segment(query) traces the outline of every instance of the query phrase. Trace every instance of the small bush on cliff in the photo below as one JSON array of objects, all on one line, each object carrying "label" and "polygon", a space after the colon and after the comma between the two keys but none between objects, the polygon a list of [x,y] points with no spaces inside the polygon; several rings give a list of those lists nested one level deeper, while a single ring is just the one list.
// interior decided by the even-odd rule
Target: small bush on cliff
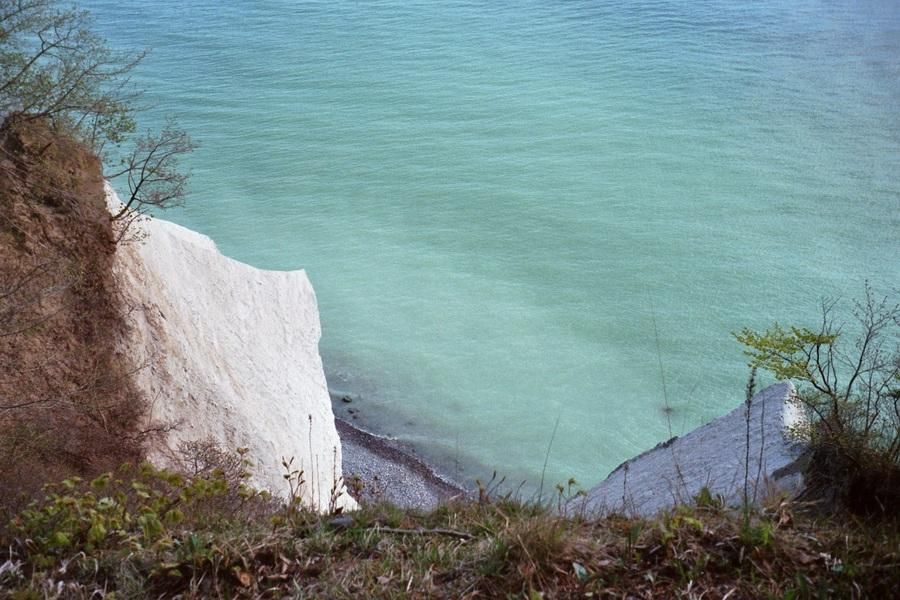
[{"label": "small bush on cliff", "polygon": [[0,0],[0,111],[5,114],[17,113],[50,120],[58,127],[66,129],[98,149],[107,142],[118,143],[135,128],[132,105],[137,93],[129,85],[127,74],[142,59],[142,54],[121,53],[110,50],[103,39],[91,31],[91,20],[87,12],[63,6],[55,0]]},{"label": "small bush on cliff", "polygon": [[[0,116],[47,122],[57,131],[82,142],[107,162],[118,161],[118,168],[108,169],[107,178],[120,180],[129,190],[124,204],[139,213],[150,207],[167,207],[181,202],[185,196],[187,176],[179,170],[178,158],[196,147],[186,133],[170,121],[157,135],[151,132],[133,139],[130,152],[117,147],[130,139],[136,128],[135,113],[139,92],[130,84],[130,74],[144,57],[145,52],[122,52],[112,50],[103,38],[92,31],[93,24],[90,14],[53,0],[0,0]],[[127,220],[134,215],[123,209],[114,218]],[[107,153],[110,144],[117,148]]]},{"label": "small bush on cliff", "polygon": [[[188,476],[144,465],[136,467],[126,465],[88,481],[75,477],[45,487],[43,499],[34,501],[11,520],[5,532],[11,557],[27,558],[24,562],[8,560],[5,566],[7,582],[0,575],[0,589],[28,576],[47,583],[55,578],[116,580],[121,587],[123,575],[132,578],[140,570],[149,580],[177,584],[184,578],[190,580],[195,570],[208,568],[215,557],[214,539],[219,535],[225,540],[237,527],[243,534],[252,531],[255,523],[264,530],[274,504],[268,494],[260,493],[245,485],[246,475],[242,473],[238,481],[217,467]],[[141,557],[131,563],[131,573],[122,573],[121,564],[125,555]]]},{"label": "small bush on cliff", "polygon": [[864,513],[893,515],[900,504],[900,333],[900,304],[888,297],[878,298],[867,283],[864,298],[853,305],[855,338],[848,338],[835,314],[836,301],[823,301],[818,328],[773,326],[761,333],[745,329],[735,337],[746,346],[751,366],[767,370],[780,379],[795,381],[798,387],[797,398],[813,418],[808,433],[813,451],[808,476],[810,494]]}]

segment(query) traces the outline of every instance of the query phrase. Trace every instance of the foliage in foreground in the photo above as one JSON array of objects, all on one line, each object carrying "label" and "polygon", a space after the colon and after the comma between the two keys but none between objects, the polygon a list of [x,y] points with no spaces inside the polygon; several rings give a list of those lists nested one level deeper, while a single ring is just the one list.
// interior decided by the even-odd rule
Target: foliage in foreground
[{"label": "foliage in foreground", "polygon": [[864,514],[894,515],[900,505],[900,303],[887,297],[878,298],[867,284],[863,300],[853,303],[853,322],[843,324],[835,314],[836,301],[822,302],[820,323],[817,328],[795,327],[785,328],[776,323],[763,333],[745,329],[735,337],[746,346],[751,367],[767,370],[780,380],[793,380],[797,386],[797,400],[811,417],[809,430],[802,432],[810,442],[812,453],[807,477],[810,496]]},{"label": "foliage in foreground", "polygon": [[46,497],[15,517],[3,535],[0,562],[0,589],[15,598],[66,597],[78,598],[203,597],[521,597],[718,597],[741,598],[888,597],[900,583],[900,537],[895,525],[836,524],[793,515],[789,503],[755,513],[748,522],[706,495],[692,507],[683,507],[654,519],[560,517],[547,509],[503,498],[443,506],[429,513],[402,510],[383,504],[369,506],[351,515],[316,515],[295,504],[279,505],[215,471],[190,479],[144,466],[104,475],[90,482],[70,480],[48,488]]}]

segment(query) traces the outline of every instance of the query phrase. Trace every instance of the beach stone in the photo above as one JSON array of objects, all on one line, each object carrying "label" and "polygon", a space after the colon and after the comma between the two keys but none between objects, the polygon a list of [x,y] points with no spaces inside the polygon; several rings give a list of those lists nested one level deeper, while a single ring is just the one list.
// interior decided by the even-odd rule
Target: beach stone
[{"label": "beach stone", "polygon": [[[794,399],[794,387],[789,383],[778,383],[763,390],[751,398],[749,439],[747,433],[747,407],[745,402],[729,413],[680,437],[675,437],[627,461],[612,471],[606,479],[588,491],[586,496],[572,501],[566,508],[567,512],[583,511],[589,515],[615,512],[638,516],[649,516],[678,504],[691,502],[705,486],[715,496],[721,496],[729,506],[739,506],[743,501],[745,472],[749,499],[759,501],[774,493],[797,494],[803,487],[802,470],[799,466],[808,447],[795,433],[806,424],[805,415]],[[748,444],[750,460],[747,466]]]},{"label": "beach stone", "polygon": [[350,528],[354,524],[353,518],[347,515],[341,515],[336,517],[329,520],[328,523],[329,528],[336,530],[342,530]]},{"label": "beach stone", "polygon": [[363,484],[362,494],[356,498],[362,503],[373,503],[388,501],[399,507],[430,510],[445,502],[464,497],[467,493],[461,487],[439,475],[412,452],[412,448],[402,447],[392,440],[365,431],[337,418],[335,423],[342,440],[344,478],[348,481],[357,480]]}]

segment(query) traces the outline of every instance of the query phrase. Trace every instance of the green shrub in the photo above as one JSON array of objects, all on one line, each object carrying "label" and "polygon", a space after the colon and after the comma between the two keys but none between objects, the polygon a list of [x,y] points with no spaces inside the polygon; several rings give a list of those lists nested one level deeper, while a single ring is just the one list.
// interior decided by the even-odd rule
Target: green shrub
[{"label": "green shrub", "polygon": [[761,334],[746,328],[734,337],[746,346],[751,368],[765,369],[780,379],[793,381],[797,387],[796,399],[811,417],[809,428],[804,432],[810,442],[812,453],[807,479],[809,496],[865,514],[892,515],[900,503],[900,348],[900,305],[886,297],[878,299],[867,284],[864,299],[853,304],[855,337],[845,335],[844,326],[835,315],[836,301],[823,301],[819,328],[785,327],[776,324]]}]

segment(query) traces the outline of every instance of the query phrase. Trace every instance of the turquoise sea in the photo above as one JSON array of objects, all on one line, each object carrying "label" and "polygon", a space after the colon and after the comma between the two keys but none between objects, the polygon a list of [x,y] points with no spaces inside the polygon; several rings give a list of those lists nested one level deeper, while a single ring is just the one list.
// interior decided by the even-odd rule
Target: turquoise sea
[{"label": "turquoise sea", "polygon": [[306,269],[317,291],[324,332],[321,349],[332,386],[362,394],[355,404],[366,426],[411,442],[453,476],[488,478],[493,468],[513,481],[538,482],[557,418],[545,479],[593,484],[625,458],[730,410],[741,401],[748,371],[731,331],[773,322],[814,323],[821,296],[860,297],[866,279],[883,292],[898,284],[900,248],[900,2],[822,0],[486,1],[87,0],[100,30],[114,47],[152,49],[133,77],[145,89],[143,127],[154,127],[173,114],[202,146],[188,160],[193,173],[189,203],[165,216],[211,236],[225,254],[263,268]]}]

